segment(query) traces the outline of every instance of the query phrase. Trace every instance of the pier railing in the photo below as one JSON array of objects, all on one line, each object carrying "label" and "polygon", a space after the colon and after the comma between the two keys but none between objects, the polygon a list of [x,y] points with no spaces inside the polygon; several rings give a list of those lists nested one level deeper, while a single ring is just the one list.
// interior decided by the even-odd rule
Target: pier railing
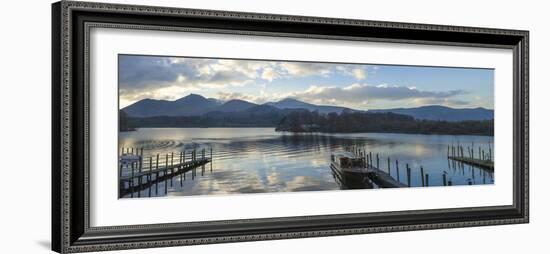
[{"label": "pier railing", "polygon": [[179,176],[181,186],[186,178],[186,173],[190,171],[193,180],[196,175],[195,169],[204,165],[212,161],[212,150],[210,147],[210,158],[206,154],[206,149],[187,151],[182,151],[178,153],[171,152],[162,155],[158,153],[154,155],[144,156],[142,148],[138,149],[130,148],[122,148],[119,158],[119,170],[118,174],[119,182],[119,197],[123,197],[129,195],[133,198],[135,194],[140,198],[144,189],[149,191],[145,194],[150,197],[152,194],[153,185],[155,190],[155,195],[158,195],[159,189],[159,183],[164,182],[164,193],[168,193],[168,182],[173,187],[173,178]]}]

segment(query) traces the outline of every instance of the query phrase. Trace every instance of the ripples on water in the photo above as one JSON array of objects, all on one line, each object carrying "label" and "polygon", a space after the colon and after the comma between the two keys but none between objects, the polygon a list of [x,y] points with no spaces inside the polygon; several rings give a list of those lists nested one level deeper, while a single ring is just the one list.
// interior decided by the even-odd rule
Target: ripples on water
[{"label": "ripples on water", "polygon": [[[387,156],[391,161],[391,173],[396,179],[395,160],[399,160],[399,177],[402,182],[406,182],[406,163],[411,167],[411,186],[421,186],[420,166],[424,167],[424,172],[430,175],[430,186],[439,186],[443,184],[442,175],[447,173],[447,180],[451,180],[454,185],[466,185],[470,181],[474,184],[494,184],[493,174],[481,169],[464,164],[449,162],[447,158],[447,145],[459,143],[480,146],[486,149],[493,144],[493,137],[479,136],[461,136],[371,133],[353,134],[297,134],[276,132],[271,128],[148,128],[119,134],[119,150],[123,147],[143,147],[144,157],[155,156],[158,152],[162,155],[171,152],[178,153],[184,150],[189,153],[192,149],[212,148],[213,162],[197,169],[197,176],[193,180],[189,176],[181,184],[179,177],[174,178],[174,184],[168,186],[168,195],[189,195],[302,191],[323,190],[335,190],[343,188],[335,180],[330,168],[330,153],[337,151],[341,151],[350,146],[362,147],[374,154],[378,153],[380,158],[380,169],[387,169]],[[164,190],[162,182],[158,188]],[[161,191],[158,196],[167,195]]]}]

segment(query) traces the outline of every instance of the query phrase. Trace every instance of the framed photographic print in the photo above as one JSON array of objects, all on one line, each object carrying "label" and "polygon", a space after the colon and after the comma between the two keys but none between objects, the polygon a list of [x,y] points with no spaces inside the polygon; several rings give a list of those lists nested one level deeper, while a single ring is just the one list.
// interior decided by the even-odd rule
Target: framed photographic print
[{"label": "framed photographic print", "polygon": [[218,11],[63,1],[52,5],[52,249],[62,253],[230,242],[522,223],[528,223],[528,31]]}]

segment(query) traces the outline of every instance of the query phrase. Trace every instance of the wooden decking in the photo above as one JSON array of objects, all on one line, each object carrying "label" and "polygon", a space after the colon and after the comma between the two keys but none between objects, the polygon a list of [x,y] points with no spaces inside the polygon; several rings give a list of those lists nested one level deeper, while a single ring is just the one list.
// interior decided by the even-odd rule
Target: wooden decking
[{"label": "wooden decking", "polygon": [[382,188],[393,188],[404,187],[408,187],[407,185],[398,181],[391,176],[387,173],[371,165],[367,165],[367,177],[368,177],[377,185]]},{"label": "wooden decking", "polygon": [[206,153],[205,149],[200,150],[201,155],[197,156],[197,151],[193,150],[188,154],[184,151],[180,152],[178,157],[174,158],[174,153],[166,154],[164,157],[159,155],[146,157],[143,156],[143,149],[135,149],[127,150],[120,155],[119,164],[119,197],[121,198],[130,195],[130,197],[141,197],[144,190],[149,190],[142,195],[152,197],[154,185],[154,195],[158,196],[160,183],[164,182],[164,194],[168,193],[168,184],[173,185],[173,179],[178,176],[180,177],[180,184],[183,185],[183,181],[187,178],[186,173],[191,171],[191,178],[194,179],[196,175],[196,169],[212,161],[212,151],[210,148],[210,157],[206,157]]},{"label": "wooden decking", "polygon": [[[168,185],[167,181],[172,179],[177,176],[182,176],[184,179],[186,173],[206,164],[212,161],[210,158],[203,158],[192,161],[184,162],[183,163],[157,169],[138,172],[128,176],[120,177],[120,193],[121,197],[138,192],[138,196],[141,196],[141,191],[149,189],[148,196],[152,196],[152,186],[155,185],[155,195],[158,195],[158,184],[161,182],[165,182],[164,187],[165,188],[164,192],[167,192]],[[195,178],[195,173],[192,173],[192,178]]]},{"label": "wooden decking", "polygon": [[447,157],[451,160],[452,160],[464,163],[482,168],[488,170],[494,171],[494,164],[492,160],[487,160],[468,158],[466,157],[452,156]]}]

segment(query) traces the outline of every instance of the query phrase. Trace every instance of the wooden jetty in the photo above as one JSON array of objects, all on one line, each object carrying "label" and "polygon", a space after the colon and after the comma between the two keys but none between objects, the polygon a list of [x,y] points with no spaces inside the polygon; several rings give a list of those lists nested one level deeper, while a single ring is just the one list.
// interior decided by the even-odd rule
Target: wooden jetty
[{"label": "wooden jetty", "polygon": [[474,159],[465,157],[451,156],[447,157],[451,160],[453,160],[471,165],[479,167],[485,169],[489,170],[494,171],[494,165],[493,161],[487,160]]},{"label": "wooden jetty", "polygon": [[479,146],[477,152],[478,152],[476,157],[476,151],[473,143],[472,146],[467,146],[466,148],[467,154],[464,153],[464,146],[460,145],[449,145],[447,151],[447,155],[448,159],[479,167],[480,168],[492,171],[494,171],[494,165],[492,151],[490,145],[487,152]]},{"label": "wooden jetty", "polygon": [[201,156],[197,156],[197,150],[192,150],[189,155],[184,151],[180,152],[177,158],[174,157],[174,153],[166,154],[162,156],[159,154],[145,158],[143,155],[143,149],[126,149],[126,153],[123,147],[120,157],[119,164],[119,198],[129,195],[133,198],[136,192],[139,198],[143,190],[148,190],[146,195],[151,197],[153,186],[155,187],[155,195],[158,195],[159,183],[164,182],[164,193],[167,193],[168,183],[172,186],[174,177],[180,176],[180,185],[186,177],[186,172],[192,171],[191,177],[194,179],[196,175],[195,169],[204,165],[212,161],[212,149],[210,149],[210,157],[206,157],[206,149],[201,150]]},{"label": "wooden jetty", "polygon": [[366,173],[369,178],[381,188],[391,188],[404,187],[408,187],[407,185],[398,181],[392,177],[392,176],[385,172],[371,165],[368,165],[367,168],[367,173]]},{"label": "wooden jetty", "polygon": [[[363,158],[366,177],[380,188],[391,188],[412,187],[412,168],[410,168],[408,164],[405,164],[405,177],[404,182],[401,181],[401,177],[398,159],[393,163],[389,157],[386,158],[386,165],[384,169],[380,157],[378,153],[374,154],[371,152],[367,152],[365,148],[355,147],[346,148],[346,151],[354,153],[355,156]],[[421,187],[426,187],[430,186],[430,175],[424,172],[424,168],[421,166],[419,170],[416,171],[420,179]],[[441,174],[442,184],[444,186],[452,185],[452,181],[447,181],[447,174]],[[394,176],[391,172],[395,172]]]},{"label": "wooden jetty", "polygon": [[[366,153],[366,151],[356,147],[347,150],[353,153],[359,158],[363,158],[365,171],[364,172],[365,176],[373,183],[377,186],[381,188],[395,188],[406,187],[411,186],[400,182],[399,179],[399,174],[397,174],[397,179],[393,178],[390,174],[385,172],[379,168],[380,164],[380,159],[378,154],[376,154],[376,167],[373,161],[373,157],[371,152]],[[390,168],[388,163],[388,173]],[[388,162],[389,164],[389,157]]]}]

